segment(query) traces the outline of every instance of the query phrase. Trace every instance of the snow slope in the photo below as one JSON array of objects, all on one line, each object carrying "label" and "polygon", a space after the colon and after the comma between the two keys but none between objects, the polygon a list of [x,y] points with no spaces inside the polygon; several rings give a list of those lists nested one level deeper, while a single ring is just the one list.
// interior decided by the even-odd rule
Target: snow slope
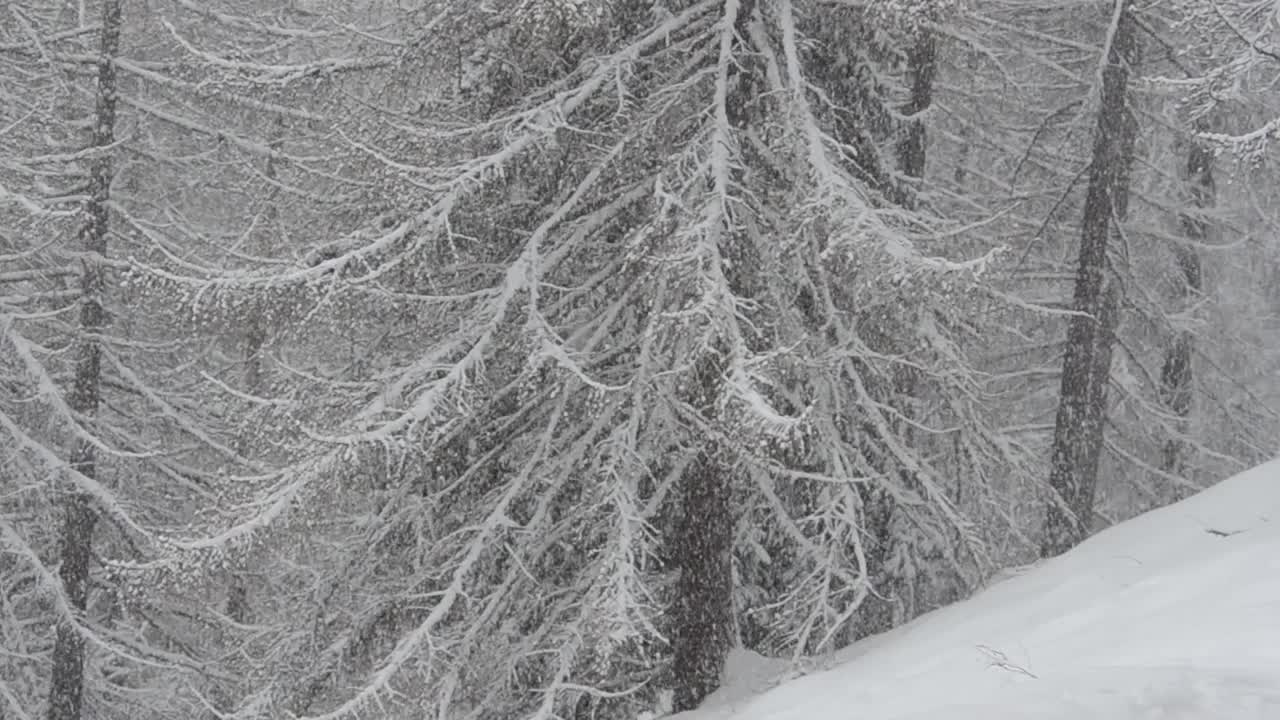
[{"label": "snow slope", "polygon": [[832,669],[785,682],[761,694],[749,695],[771,684],[761,666],[739,653],[734,663],[751,671],[746,681],[731,669],[725,691],[709,698],[702,709],[677,716],[682,720],[1252,720],[1280,720],[1280,461],[1274,461],[1225,481],[1193,497],[1104,531],[1070,552],[991,587],[967,601],[936,611],[893,631],[854,645],[840,655]]}]

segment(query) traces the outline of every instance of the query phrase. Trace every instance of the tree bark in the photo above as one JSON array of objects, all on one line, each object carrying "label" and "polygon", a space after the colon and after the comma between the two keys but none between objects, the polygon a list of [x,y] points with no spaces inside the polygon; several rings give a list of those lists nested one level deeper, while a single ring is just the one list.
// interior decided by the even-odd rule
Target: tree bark
[{"label": "tree bark", "polygon": [[[100,400],[101,354],[98,336],[106,324],[102,296],[105,286],[103,259],[107,249],[110,189],[113,167],[108,149],[114,142],[116,107],[116,75],[114,60],[118,52],[121,21],[121,0],[105,0],[103,11],[97,74],[96,105],[91,147],[101,149],[91,164],[85,219],[79,235],[82,251],[80,325],[75,373],[67,404],[84,422],[91,423],[97,414]],[[72,491],[65,500],[58,575],[73,612],[82,613],[87,605],[92,541],[97,515],[87,494]],[[84,644],[76,618],[64,618],[57,624],[52,663],[47,720],[80,720],[84,691]],[[77,440],[71,456],[71,470],[90,479],[97,478],[96,447],[85,440]]]},{"label": "tree bark", "polygon": [[1043,556],[1058,555],[1082,541],[1090,529],[1105,420],[1113,334],[1118,315],[1119,289],[1111,278],[1107,252],[1114,221],[1123,220],[1127,211],[1129,176],[1137,130],[1136,121],[1128,105],[1128,81],[1138,56],[1138,44],[1130,0],[1117,0],[1102,76],[1102,88],[1091,158],[1073,303],[1075,314],[1069,324],[1051,458],[1050,485],[1061,501],[1049,503],[1042,547]]},{"label": "tree bark", "polygon": [[[1174,428],[1177,434],[1166,441],[1162,452],[1161,469],[1168,474],[1180,476],[1186,472],[1187,443],[1180,437],[1186,433],[1186,421],[1191,412],[1192,402],[1194,335],[1190,330],[1175,328],[1171,344],[1166,353],[1161,373],[1161,398],[1166,406],[1179,420]],[[1208,229],[1204,219],[1195,213],[1184,213],[1180,219],[1183,232],[1188,241],[1186,245],[1174,243],[1173,248],[1179,279],[1182,309],[1187,310],[1197,301],[1203,290],[1202,268],[1199,255],[1194,245],[1206,241]],[[1188,153],[1186,170],[1193,206],[1198,210],[1209,208],[1214,202],[1213,153],[1202,144],[1194,141]],[[1182,498],[1181,487],[1174,487],[1174,500]]]}]

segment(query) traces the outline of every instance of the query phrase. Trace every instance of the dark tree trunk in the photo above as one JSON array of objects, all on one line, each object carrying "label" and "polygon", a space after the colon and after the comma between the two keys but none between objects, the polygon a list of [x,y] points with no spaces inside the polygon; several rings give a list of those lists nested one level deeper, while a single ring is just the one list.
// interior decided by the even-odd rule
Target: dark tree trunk
[{"label": "dark tree trunk", "polygon": [[1136,26],[1129,0],[1115,0],[1118,13],[1103,72],[1100,102],[1091,159],[1073,304],[1076,313],[1069,324],[1051,458],[1050,485],[1062,501],[1049,503],[1041,554],[1048,556],[1058,555],[1079,543],[1089,533],[1103,437],[1114,328],[1118,317],[1119,290],[1111,276],[1107,253],[1114,219],[1124,219],[1127,209],[1129,176],[1137,130],[1136,119],[1128,105],[1128,80],[1138,56]]},{"label": "dark tree trunk", "polygon": [[[245,392],[256,397],[263,393],[264,369],[263,351],[268,338],[265,303],[255,302],[247,312],[243,357],[243,383]],[[250,621],[250,610],[248,593],[242,578],[232,577],[228,590],[226,605],[227,616],[234,622],[244,624]],[[265,210],[266,220],[264,224],[267,241],[260,244],[266,245],[270,244],[269,238],[278,231],[278,208],[274,202],[279,190],[273,187],[268,190],[270,198]],[[243,436],[237,447],[238,453],[247,458],[254,453],[251,430]],[[269,155],[265,163],[264,176],[269,180],[275,180],[278,174],[274,155]],[[273,150],[280,149],[283,127],[278,121],[269,147]],[[255,251],[266,250],[270,248],[253,247]]]},{"label": "dark tree trunk", "polygon": [[907,56],[909,74],[911,82],[911,93],[909,101],[902,109],[904,114],[911,118],[897,148],[901,171],[910,178],[919,179],[924,178],[927,153],[927,134],[924,118],[918,116],[932,105],[933,88],[937,70],[937,45],[935,35],[927,30],[920,30]]},{"label": "dark tree trunk", "polygon": [[733,643],[732,571],[732,547],[733,523],[731,501],[731,474],[721,454],[712,449],[702,449],[683,477],[682,512],[676,528],[679,576],[672,634],[674,687],[673,710],[677,712],[693,709],[719,686],[726,656]]},{"label": "dark tree trunk", "polygon": [[[1175,328],[1171,344],[1167,350],[1161,373],[1161,397],[1166,406],[1179,420],[1175,428],[1178,435],[1185,435],[1186,421],[1191,412],[1192,402],[1194,334],[1188,330]],[[1180,219],[1187,245],[1174,243],[1173,248],[1179,279],[1182,310],[1189,309],[1199,298],[1203,289],[1201,261],[1195,245],[1207,240],[1207,225],[1198,213],[1184,213]],[[1196,210],[1203,210],[1214,205],[1213,153],[1201,143],[1193,141],[1188,157],[1186,170],[1192,201]],[[1166,441],[1162,454],[1161,470],[1179,476],[1184,475],[1187,450],[1181,437],[1175,436]],[[1181,487],[1174,487],[1174,499],[1182,497]]]},{"label": "dark tree trunk", "polygon": [[[865,504],[870,543],[867,549],[868,568],[878,592],[864,601],[868,607],[858,617],[858,623],[845,638],[853,640],[887,631],[916,612],[911,598],[914,590],[907,581],[884,570],[896,549],[892,529],[897,507],[891,494],[864,486],[860,490]],[[907,71],[911,89],[908,101],[901,109],[908,120],[896,147],[899,171],[913,181],[923,180],[925,174],[927,157],[927,130],[922,114],[931,106],[937,69],[937,44],[935,35],[924,28],[917,32],[907,56]],[[892,387],[893,403],[906,418],[918,415],[922,380],[918,369],[903,365],[894,370]],[[920,188],[917,183],[892,194],[896,202],[909,210],[918,206],[917,195]],[[906,447],[914,450],[916,441],[911,423],[892,420],[891,425]],[[895,335],[901,331],[900,327],[889,327],[882,341],[889,353],[902,353],[900,341]],[[911,472],[903,471],[899,473],[903,485],[914,491],[919,485],[918,480]],[[868,424],[865,431],[869,437],[876,437],[877,432]]]},{"label": "dark tree trunk", "polygon": [[[97,415],[100,400],[101,356],[98,336],[106,322],[101,298],[105,288],[104,267],[100,260],[106,255],[109,224],[109,199],[113,169],[110,154],[104,151],[92,161],[84,222],[79,237],[84,256],[82,260],[80,326],[75,373],[67,404],[87,423]],[[97,515],[87,494],[72,491],[65,500],[60,554],[59,575],[72,611],[82,613],[87,605],[92,541]],[[79,720],[83,706],[84,684],[84,643],[75,619],[63,619],[57,624],[52,659],[48,720]],[[118,50],[121,20],[121,0],[106,0],[103,10],[92,147],[109,148],[114,142],[116,99],[116,76],[114,60]],[[93,480],[97,475],[96,448],[90,443],[79,439],[70,459],[73,471]]]},{"label": "dark tree trunk", "polygon": [[[902,109],[902,113],[910,119],[897,146],[898,159],[901,172],[914,181],[921,181],[925,175],[927,155],[927,130],[922,114],[932,105],[933,87],[937,72],[937,44],[934,34],[923,29],[918,32],[911,48],[907,55],[911,92],[908,102]],[[913,399],[917,396],[919,382],[918,371],[911,368],[900,368],[895,378],[895,389],[900,397]],[[900,193],[899,204],[908,209],[914,209],[918,204],[916,197],[918,186]]]},{"label": "dark tree trunk", "polygon": [[[266,333],[260,309],[255,307],[249,311],[248,324],[245,334],[244,361],[244,379],[245,391],[252,395],[260,395],[262,390],[262,351],[266,341]],[[227,617],[232,621],[239,624],[246,624],[251,620],[248,590],[242,577],[232,575],[228,586],[225,610]],[[250,436],[246,434],[238,444],[239,453],[247,457],[253,451]],[[268,163],[268,176],[272,171]]]},{"label": "dark tree trunk", "polygon": [[[672,644],[673,710],[677,712],[693,709],[718,688],[728,652],[736,642],[733,596],[732,556],[734,525],[732,502],[732,453],[714,440],[695,439],[697,455],[681,478],[681,509],[672,540],[672,555],[679,573],[673,610]],[[756,11],[756,0],[724,0],[726,17],[732,14],[736,40],[735,62],[730,69],[726,114],[732,129],[745,132],[752,123],[748,107],[758,96],[760,65],[742,46]],[[717,402],[722,390],[728,348],[708,348],[696,363],[691,400],[707,423],[717,423]],[[744,294],[751,271],[749,258],[734,263],[726,278],[735,293]],[[740,236],[727,222],[721,252],[725,257],[743,258]]]},{"label": "dark tree trunk", "polygon": [[[956,185],[961,186],[966,182],[968,176],[967,167],[972,157],[974,141],[972,135],[974,131],[972,127],[965,127],[960,131],[963,142],[959,150],[959,154],[953,172],[953,178]],[[969,72],[969,93],[977,94],[977,79],[981,56],[975,51],[971,50],[967,52],[968,58],[966,65]]]},{"label": "dark tree trunk", "polygon": [[[264,351],[268,338],[268,320],[265,302],[255,301],[250,305],[245,317],[246,326],[243,339],[243,387],[245,392],[253,396],[262,396],[264,389]],[[248,586],[244,577],[233,571],[229,579],[225,604],[225,615],[234,623],[244,625],[252,622],[252,608]],[[271,186],[266,207],[263,233],[250,248],[253,252],[269,254],[271,238],[279,231],[277,220],[279,212],[275,202],[279,190]],[[243,458],[251,458],[255,451],[253,428],[245,426],[235,448]],[[222,714],[233,712],[236,702],[234,693],[218,689],[214,702]],[[265,161],[264,176],[269,180],[276,180],[277,174],[275,155],[269,155]],[[278,151],[282,144],[283,124],[277,121],[269,147]],[[217,717],[219,713],[211,713],[210,717]]]}]

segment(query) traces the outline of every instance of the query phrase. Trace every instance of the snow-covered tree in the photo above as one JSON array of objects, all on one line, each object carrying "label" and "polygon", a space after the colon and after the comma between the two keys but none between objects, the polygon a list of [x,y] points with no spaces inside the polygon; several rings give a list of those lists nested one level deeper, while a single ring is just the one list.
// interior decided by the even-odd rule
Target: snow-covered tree
[{"label": "snow-covered tree", "polygon": [[[1266,354],[1249,349],[1240,334],[1257,328],[1256,303],[1237,293],[1256,286],[1239,273],[1251,262],[1238,252],[1239,223],[1248,213],[1240,198],[1206,196],[1204,165],[1194,154],[1208,145],[1194,130],[1204,116],[1180,112],[1198,103],[1196,72],[1205,50],[1194,50],[1195,63],[1181,51],[1194,47],[1186,12],[1193,4],[1132,5],[1140,41],[1147,49],[1127,109],[1143,128],[1131,170],[1128,218],[1116,225],[1107,260],[1118,292],[1114,350],[1102,435],[1092,530],[1177,497],[1219,477],[1221,465],[1245,467],[1268,453],[1260,444],[1271,414],[1248,378]],[[981,205],[994,215],[984,226],[1013,249],[1011,269],[993,279],[1021,310],[1003,315],[1021,338],[1011,345],[992,344],[982,365],[1001,389],[1001,405],[1021,442],[1049,456],[1058,392],[1078,249],[1102,87],[1103,56],[1115,13],[1092,6],[1067,5],[1030,12],[1012,6],[972,5],[942,32],[969,56],[960,67],[941,65],[944,113],[933,115],[934,134],[943,143],[930,149],[934,162],[956,163],[955,171],[933,177],[949,216],[962,217],[973,211],[960,200],[987,198]],[[1204,38],[1206,48],[1225,39],[1215,34]],[[1045,487],[1044,499],[1056,503],[1057,492]],[[1199,289],[1189,291],[1200,264]],[[1164,469],[1176,454],[1177,470]],[[1217,187],[1241,187],[1218,179]],[[1234,278],[1216,287],[1216,278]]]},{"label": "snow-covered tree", "polygon": [[[358,362],[341,362],[321,323],[298,336],[324,407],[299,411],[301,427],[314,441],[283,493],[307,499],[298,512],[323,520],[282,550],[293,577],[313,573],[302,594],[280,595],[277,641],[243,714],[270,707],[310,717],[347,717],[368,710],[500,716],[649,707],[664,686],[686,707],[715,687],[724,653],[750,623],[759,649],[806,653],[847,641],[860,604],[879,588],[869,556],[905,580],[929,561],[971,584],[982,575],[985,532],[954,501],[958,491],[976,508],[992,502],[1027,462],[995,429],[965,350],[977,331],[966,309],[988,301],[977,281],[992,248],[954,257],[965,228],[901,200],[912,192],[897,159],[902,101],[874,80],[880,68],[897,74],[915,31],[906,18],[805,2],[562,3],[545,0],[488,7],[441,4],[398,17],[398,64],[355,81],[348,108],[332,116],[337,137],[366,157],[359,176],[387,205],[366,224],[327,237],[303,267],[210,277],[209,292],[325,290],[315,312],[357,344]],[[882,55],[840,49],[851,38],[867,38],[887,49]]]},{"label": "snow-covered tree", "polygon": [[[0,584],[0,648],[0,708],[19,717],[621,717],[694,706],[715,688],[732,645],[792,659],[841,647],[969,592],[998,565],[1035,555],[1048,502],[1053,551],[1097,525],[1203,483],[1208,465],[1252,461],[1272,423],[1256,377],[1268,364],[1225,337],[1270,331],[1236,317],[1264,272],[1231,269],[1233,239],[1262,227],[1271,186],[1260,169],[1225,165],[1269,119],[1261,102],[1234,126],[1222,104],[1267,80],[1268,19],[1249,3],[992,4],[933,0],[502,0],[474,3],[18,0],[0,7],[0,424]],[[1117,84],[1140,41],[1144,72]],[[1052,421],[1058,407],[1088,410],[1088,422]],[[1198,43],[1186,36],[1193,19],[1213,29]]]},{"label": "snow-covered tree", "polygon": [[[260,261],[241,241],[259,234],[254,186],[289,187],[260,163],[283,154],[262,139],[284,119],[300,124],[319,116],[277,101],[296,81],[343,69],[340,61],[264,64],[250,52],[265,36],[316,41],[322,34],[268,21],[235,28],[234,43],[247,54],[229,66],[184,35],[197,31],[209,46],[227,38],[231,16],[210,5],[178,2],[144,12],[126,0],[80,3],[31,1],[0,7],[0,76],[5,80],[0,120],[6,142],[0,154],[0,234],[5,258],[0,410],[5,469],[0,497],[0,570],[6,582],[5,648],[23,648],[0,665],[0,696],[6,717],[162,717],[199,715],[214,687],[232,682],[238,668],[214,663],[237,626],[204,600],[247,555],[242,543],[276,485],[271,456],[252,452],[238,436],[256,429],[240,409],[271,403],[272,397],[249,396],[235,380],[241,364],[222,352],[246,315],[244,302],[209,306],[184,277],[208,278],[208,263],[224,272]],[[319,160],[291,164],[321,172]],[[259,91],[263,84],[278,89],[275,98]]]}]

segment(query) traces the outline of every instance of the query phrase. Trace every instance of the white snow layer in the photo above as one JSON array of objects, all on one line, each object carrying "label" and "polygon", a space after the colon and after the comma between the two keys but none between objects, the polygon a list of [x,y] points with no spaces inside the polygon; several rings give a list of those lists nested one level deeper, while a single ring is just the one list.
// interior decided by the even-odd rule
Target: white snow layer
[{"label": "white snow layer", "polygon": [[675,716],[681,720],[1259,720],[1280,720],[1280,461],[1273,461],[1223,482],[1191,498],[1101,532],[1072,551],[988,588],[970,599],[929,614],[891,632],[858,643],[838,655],[831,669],[784,682],[783,663],[738,651],[729,663],[725,687],[696,711]]}]

